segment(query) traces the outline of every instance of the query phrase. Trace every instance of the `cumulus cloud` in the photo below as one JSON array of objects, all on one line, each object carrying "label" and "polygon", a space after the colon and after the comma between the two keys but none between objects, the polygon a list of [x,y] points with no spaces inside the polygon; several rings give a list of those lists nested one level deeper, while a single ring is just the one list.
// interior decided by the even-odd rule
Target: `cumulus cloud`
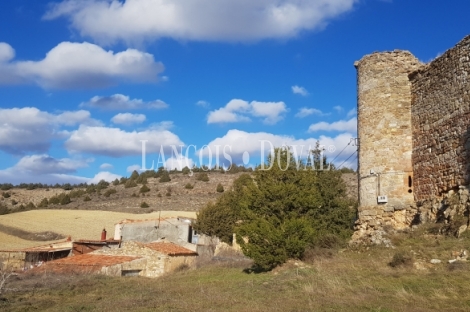
[{"label": "cumulus cloud", "polygon": [[310,115],[315,115],[322,116],[327,115],[320,110],[313,108],[308,108],[304,107],[304,108],[299,109],[298,113],[295,116],[295,117],[300,118],[304,118]]},{"label": "cumulus cloud", "polygon": [[117,157],[135,155],[142,155],[142,141],[146,141],[145,145],[147,153],[159,153],[161,146],[167,149],[172,145],[184,145],[177,135],[167,130],[148,130],[127,132],[118,128],[81,126],[77,130],[73,131],[65,144],[66,149],[72,153],[87,153]]},{"label": "cumulus cloud", "polygon": [[130,125],[143,123],[146,119],[146,116],[142,114],[121,113],[120,113],[116,115],[110,120],[115,124],[126,125]]},{"label": "cumulus cloud", "polygon": [[335,159],[335,163],[338,164],[345,160],[350,155],[355,152],[356,147],[348,144],[353,136],[351,133],[342,133],[334,137],[331,137],[322,135],[316,138],[298,139],[294,137],[285,135],[280,135],[264,132],[248,132],[234,129],[229,131],[223,136],[215,139],[208,143],[206,148],[197,152],[208,158],[211,154],[214,159],[218,149],[219,153],[219,159],[223,160],[227,158],[223,154],[223,152],[230,156],[233,162],[237,164],[242,163],[244,153],[248,153],[250,158],[249,162],[253,164],[259,164],[265,161],[261,156],[267,156],[272,148],[287,146],[292,147],[295,154],[303,158],[307,156],[308,151],[314,149],[317,141],[319,141],[320,145],[325,148],[325,156],[332,161],[341,149],[345,148],[345,150],[341,155]]},{"label": "cumulus cloud", "polygon": [[128,166],[126,170],[128,173],[132,173],[134,171],[140,171],[141,169],[140,165],[135,164],[135,165]]},{"label": "cumulus cloud", "polygon": [[130,99],[130,97],[122,94],[115,94],[110,96],[95,96],[88,101],[80,103],[80,107],[88,107],[97,108],[105,110],[123,110],[146,109],[163,109],[168,107],[168,104],[163,101],[158,99],[153,101],[145,102],[141,99]]},{"label": "cumulus cloud", "polygon": [[96,184],[100,182],[102,180],[106,180],[104,181],[111,182],[115,180],[115,179],[119,179],[123,176],[115,174],[108,172],[104,171],[106,172],[100,172],[96,174],[93,178],[89,179],[87,179],[87,183],[92,183]]},{"label": "cumulus cloud", "polygon": [[77,184],[80,183],[90,183],[91,179],[89,178],[73,175],[78,169],[87,167],[92,160],[75,159],[65,158],[58,159],[46,154],[42,154],[40,155],[30,155],[22,157],[14,166],[0,171],[0,183],[10,183],[14,184],[25,183],[42,183],[51,184],[60,183],[58,184],[67,183]]},{"label": "cumulus cloud", "polygon": [[56,114],[45,112],[33,107],[27,107],[23,108],[0,109],[0,149],[8,153],[17,154],[23,154],[27,152],[45,152],[49,149],[52,139],[64,138],[68,133],[60,129],[64,126],[73,126],[78,124],[93,125],[101,125],[99,121],[92,119],[90,113],[84,110],[74,111],[67,111]]},{"label": "cumulus cloud", "polygon": [[296,85],[291,87],[292,91],[294,94],[298,94],[304,96],[306,96],[310,93],[303,87],[301,87]]},{"label": "cumulus cloud", "polygon": [[145,41],[151,41],[165,37],[178,40],[217,41],[231,42],[238,41],[255,41],[264,39],[293,38],[303,31],[309,31],[321,29],[334,18],[352,9],[357,0],[314,0],[310,1],[292,0],[279,1],[275,0],[251,1],[230,0],[226,1],[214,0],[185,0],[177,1],[155,0],[129,0],[125,1],[107,0],[66,0],[59,3],[52,4],[43,18],[49,20],[64,17],[69,20],[72,28],[76,30],[84,37],[90,37],[103,44],[110,44],[121,41],[130,44],[139,44]]},{"label": "cumulus cloud", "polygon": [[200,101],[196,102],[196,106],[197,105],[204,108],[208,108],[210,107],[210,103],[206,101],[202,100],[198,100]]},{"label": "cumulus cloud", "polygon": [[338,106],[334,106],[333,109],[338,113],[342,113],[344,110],[342,106],[336,105]]},{"label": "cumulus cloud", "polygon": [[114,168],[115,167],[111,164],[107,163],[102,163],[104,164],[101,164],[99,168],[103,170],[109,170]]},{"label": "cumulus cloud", "polygon": [[283,119],[283,114],[288,111],[284,102],[263,102],[253,101],[250,103],[240,99],[232,99],[226,106],[213,111],[209,112],[207,120],[207,124],[216,123],[248,122],[252,119],[248,116],[263,118],[263,123],[268,124],[274,124]]},{"label": "cumulus cloud", "polygon": [[357,115],[357,110],[358,109],[355,108],[351,109],[349,112],[348,110],[347,117],[351,117]]},{"label": "cumulus cloud", "polygon": [[114,85],[122,81],[129,82],[157,82],[157,75],[163,71],[164,67],[161,63],[155,62],[153,55],[133,49],[129,49],[119,52],[107,51],[97,45],[85,42],[81,43],[62,42],[48,52],[43,60],[35,61],[14,61],[14,49],[6,43],[0,43],[0,84],[18,84],[33,83],[47,89],[76,89],[105,87]]},{"label": "cumulus cloud", "polygon": [[357,118],[353,118],[347,121],[343,120],[342,120],[331,123],[323,122],[316,123],[311,125],[310,126],[308,130],[310,132],[323,131],[329,131],[346,132],[346,131],[354,133],[357,129]]},{"label": "cumulus cloud", "polygon": [[77,169],[81,168],[88,167],[89,161],[83,160],[76,160],[68,158],[57,159],[50,156],[46,154],[36,155],[25,156],[19,160],[19,161],[15,166],[15,168],[21,171],[26,171],[33,175],[54,173],[57,174],[63,174],[76,172]]},{"label": "cumulus cloud", "polygon": [[177,170],[181,170],[185,167],[188,166],[186,167],[192,168],[194,164],[193,160],[182,155],[178,155],[177,157],[171,157],[167,159],[166,160],[165,165],[164,167],[168,170],[172,170],[176,169]]}]

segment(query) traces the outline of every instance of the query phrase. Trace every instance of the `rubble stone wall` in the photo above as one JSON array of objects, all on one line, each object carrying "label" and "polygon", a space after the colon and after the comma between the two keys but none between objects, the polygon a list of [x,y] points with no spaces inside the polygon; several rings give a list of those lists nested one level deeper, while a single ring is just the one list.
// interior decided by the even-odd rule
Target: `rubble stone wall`
[{"label": "rubble stone wall", "polygon": [[469,184],[470,140],[470,36],[466,36],[461,42],[427,65],[410,74],[412,85],[412,106],[411,110],[413,131],[413,151],[412,155],[413,163],[415,198],[417,202],[431,201],[437,198],[442,198],[443,194]]},{"label": "rubble stone wall", "polygon": [[[411,83],[407,75],[422,65],[409,51],[395,51],[367,55],[355,64],[357,69],[358,91],[359,181],[359,218],[356,228],[360,236],[388,225],[398,228],[406,226],[416,213],[412,210],[414,206],[413,189],[409,182],[413,175],[412,161],[411,96]],[[387,196],[387,203],[378,203],[378,198],[381,194]]]}]

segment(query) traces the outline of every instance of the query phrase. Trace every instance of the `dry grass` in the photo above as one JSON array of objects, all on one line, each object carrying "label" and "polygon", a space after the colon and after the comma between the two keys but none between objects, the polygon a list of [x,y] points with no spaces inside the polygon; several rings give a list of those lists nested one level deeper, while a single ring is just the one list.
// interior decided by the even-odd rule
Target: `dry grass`
[{"label": "dry grass", "polygon": [[[114,235],[114,224],[124,219],[143,219],[158,218],[160,214],[157,212],[136,215],[136,214],[105,211],[64,210],[34,210],[30,211],[0,216],[0,224],[12,226],[30,232],[36,232],[51,231],[66,236],[70,236],[74,239],[100,239],[100,234],[103,228],[107,228],[109,238]],[[15,238],[9,235],[0,233],[0,249],[21,248],[31,247],[40,244],[46,244],[49,242],[32,242]],[[182,216],[195,218],[196,212],[181,211],[161,211],[161,217]]]},{"label": "dry grass", "polygon": [[19,290],[7,292],[4,303],[0,303],[0,311],[13,311],[37,310],[46,311],[150,311],[468,311],[470,307],[470,269],[468,265],[458,271],[449,271],[445,265],[438,265],[426,270],[407,268],[394,269],[387,265],[395,251],[377,248],[361,252],[347,250],[328,259],[324,258],[309,265],[293,261],[271,272],[259,274],[248,274],[243,272],[244,267],[238,265],[214,264],[195,269],[184,270],[158,279],[134,278],[112,278],[100,276],[80,276],[68,279],[62,276],[44,275],[33,277],[21,276],[7,286]]}]

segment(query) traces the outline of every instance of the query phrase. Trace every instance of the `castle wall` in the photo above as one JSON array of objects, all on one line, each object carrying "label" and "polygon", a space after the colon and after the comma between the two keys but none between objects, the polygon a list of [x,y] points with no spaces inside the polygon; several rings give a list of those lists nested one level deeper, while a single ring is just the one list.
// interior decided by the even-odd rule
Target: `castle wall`
[{"label": "castle wall", "polygon": [[[406,225],[407,219],[414,217],[412,212],[407,213],[414,204],[413,187],[409,182],[413,175],[411,154],[412,148],[411,107],[411,84],[407,75],[419,67],[420,63],[411,53],[404,51],[393,51],[395,52],[376,53],[366,56],[356,63],[358,83],[358,125],[359,149],[359,231],[366,232],[370,229],[378,228],[384,225],[389,225],[400,228]],[[377,198],[382,195],[387,196],[388,202],[379,204]]]},{"label": "castle wall", "polygon": [[441,196],[448,191],[470,183],[469,175],[470,165],[470,38],[469,35],[457,45],[429,64],[416,71],[410,75],[412,86],[412,107],[413,145],[413,167],[415,198],[418,201],[432,200]]}]

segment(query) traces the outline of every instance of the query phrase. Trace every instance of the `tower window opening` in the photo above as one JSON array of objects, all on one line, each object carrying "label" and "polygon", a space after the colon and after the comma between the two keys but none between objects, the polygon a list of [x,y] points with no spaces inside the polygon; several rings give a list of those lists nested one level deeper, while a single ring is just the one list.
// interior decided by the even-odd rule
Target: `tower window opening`
[{"label": "tower window opening", "polygon": [[412,186],[412,178],[410,175],[408,178],[408,187],[411,188]]}]

